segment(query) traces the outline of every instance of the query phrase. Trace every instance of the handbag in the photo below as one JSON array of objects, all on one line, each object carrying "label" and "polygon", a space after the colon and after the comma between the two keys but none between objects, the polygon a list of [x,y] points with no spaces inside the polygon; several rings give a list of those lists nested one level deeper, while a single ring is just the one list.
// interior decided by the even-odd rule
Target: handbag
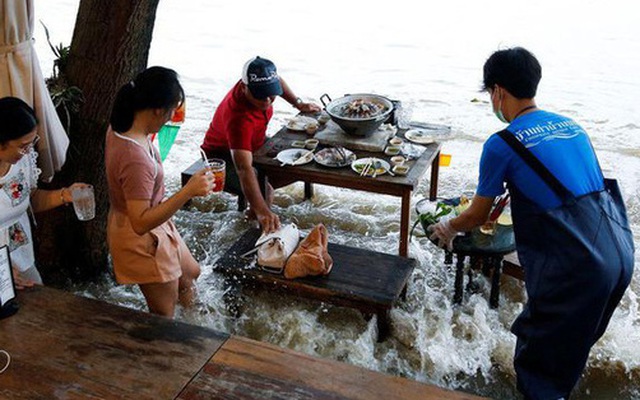
[{"label": "handbag", "polygon": [[310,275],[325,275],[329,274],[333,266],[333,261],[328,252],[328,233],[326,227],[322,224],[318,224],[300,244],[293,254],[289,258],[284,269],[284,276],[288,279],[293,279]]},{"label": "handbag", "polygon": [[257,263],[265,271],[276,273],[282,273],[287,261],[298,245],[299,241],[299,231],[296,225],[292,223],[281,227],[278,231],[267,234],[263,234],[256,242],[258,258]]}]

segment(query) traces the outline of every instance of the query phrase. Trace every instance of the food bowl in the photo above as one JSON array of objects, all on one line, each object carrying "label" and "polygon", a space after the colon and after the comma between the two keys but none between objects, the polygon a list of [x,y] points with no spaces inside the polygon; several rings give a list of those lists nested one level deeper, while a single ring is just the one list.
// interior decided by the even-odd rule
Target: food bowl
[{"label": "food bowl", "polygon": [[387,146],[385,149],[384,153],[389,156],[395,156],[399,154],[401,149],[399,148],[401,147],[393,146]]},{"label": "food bowl", "polygon": [[389,140],[389,144],[395,146],[399,146],[403,144],[403,140],[401,138],[397,137],[394,137]]},{"label": "food bowl", "polygon": [[305,125],[305,129],[307,134],[311,135],[315,134],[318,129],[318,124],[316,123],[309,123]]},{"label": "food bowl", "polygon": [[402,156],[398,155],[397,156],[393,156],[390,160],[392,165],[396,166],[401,165],[403,165],[405,161],[405,158]]},{"label": "food bowl", "polygon": [[392,168],[392,172],[397,175],[403,176],[407,174],[409,170],[409,167],[404,165],[396,165]]},{"label": "food bowl", "polygon": [[[335,123],[343,129],[346,134],[357,136],[366,137],[372,134],[388,119],[394,108],[393,103],[385,97],[373,94],[357,94],[349,95],[333,100],[326,94],[323,94],[320,99],[324,106],[326,112]],[[324,102],[326,98],[329,102]]]},{"label": "food bowl", "polygon": [[318,117],[317,119],[320,124],[323,125],[327,123],[331,118],[326,112],[322,112]]},{"label": "food bowl", "polygon": [[296,148],[304,148],[305,146],[305,142],[303,141],[296,140],[291,143],[291,147]]},{"label": "food bowl", "polygon": [[310,150],[314,150],[318,145],[319,144],[319,140],[315,139],[308,139],[303,143],[305,143],[305,147]]}]

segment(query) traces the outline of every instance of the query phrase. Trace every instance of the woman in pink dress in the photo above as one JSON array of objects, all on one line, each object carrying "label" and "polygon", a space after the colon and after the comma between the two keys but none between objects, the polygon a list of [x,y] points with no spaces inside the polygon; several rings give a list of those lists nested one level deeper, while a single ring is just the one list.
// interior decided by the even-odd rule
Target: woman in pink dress
[{"label": "woman in pink dress", "polygon": [[200,267],[186,246],[171,219],[174,213],[193,197],[206,195],[213,190],[213,175],[204,169],[193,175],[187,184],[171,197],[165,199],[164,173],[159,153],[151,141],[151,135],[159,130],[171,117],[184,100],[184,93],[175,71],[161,67],[152,67],[142,72],[132,81],[122,86],[115,99],[106,138],[105,164],[109,189],[110,207],[107,229],[108,241],[116,279],[120,284],[138,284],[152,313],[173,317],[176,303],[188,306],[193,300],[194,282],[200,274]]}]

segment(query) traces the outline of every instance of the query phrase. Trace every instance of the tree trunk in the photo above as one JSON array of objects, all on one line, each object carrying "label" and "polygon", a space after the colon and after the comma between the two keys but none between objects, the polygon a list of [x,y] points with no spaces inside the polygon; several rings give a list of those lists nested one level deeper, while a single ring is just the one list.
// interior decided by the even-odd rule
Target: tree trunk
[{"label": "tree trunk", "polygon": [[74,182],[85,182],[94,185],[96,200],[96,218],[89,222],[79,222],[70,208],[62,208],[38,217],[37,241],[38,253],[38,266],[46,283],[59,285],[69,280],[94,280],[108,270],[108,251],[106,243],[106,222],[109,205],[104,163],[104,140],[113,101],[120,86],[146,68],[157,6],[160,0],[81,0],[76,21],[66,72],[68,85],[80,87],[84,96],[84,103],[71,125],[70,144],[64,168],[51,185],[68,185]]}]

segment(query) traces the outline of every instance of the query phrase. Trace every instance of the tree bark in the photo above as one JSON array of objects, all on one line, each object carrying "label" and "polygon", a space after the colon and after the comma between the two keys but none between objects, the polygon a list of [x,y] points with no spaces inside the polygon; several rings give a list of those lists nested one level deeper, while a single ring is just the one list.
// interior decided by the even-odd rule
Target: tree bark
[{"label": "tree bark", "polygon": [[37,253],[38,266],[46,283],[61,284],[69,280],[94,280],[108,270],[108,251],[106,241],[106,223],[109,205],[104,162],[104,140],[113,101],[120,86],[129,81],[146,68],[157,8],[159,0],[81,0],[76,21],[66,72],[67,80],[70,86],[77,86],[83,91],[84,101],[79,113],[72,121],[67,162],[52,184],[53,186],[68,185],[74,182],[85,182],[94,185],[96,201],[96,218],[88,222],[79,222],[72,211],[64,208],[38,216]]}]

